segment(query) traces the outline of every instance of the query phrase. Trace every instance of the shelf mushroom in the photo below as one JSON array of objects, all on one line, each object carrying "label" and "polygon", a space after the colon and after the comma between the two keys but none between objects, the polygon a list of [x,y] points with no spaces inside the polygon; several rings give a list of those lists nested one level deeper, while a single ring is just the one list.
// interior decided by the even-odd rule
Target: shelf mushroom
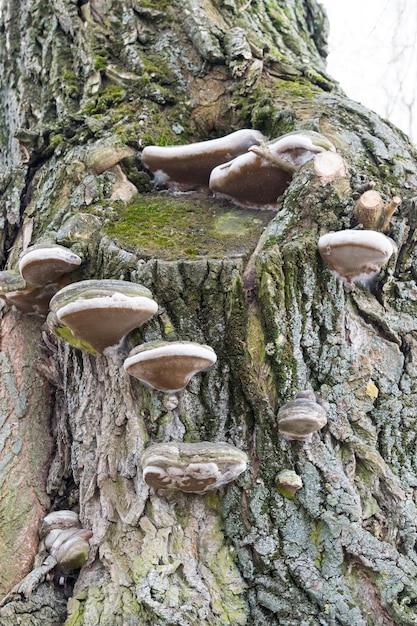
[{"label": "shelf mushroom", "polygon": [[142,152],[142,162],[154,175],[156,184],[172,183],[184,186],[187,189],[195,189],[201,187],[208,187],[210,173],[214,167],[246,152],[251,146],[259,144],[266,139],[260,131],[248,129],[242,129],[220,138],[186,145],[172,146],[146,146]]},{"label": "shelf mushroom", "polygon": [[381,268],[386,265],[392,255],[396,250],[396,245],[392,240],[382,233],[372,230],[347,230],[328,233],[319,238],[318,249],[323,260],[336,275],[344,279],[348,284],[371,279],[378,274]]},{"label": "shelf mushroom", "polygon": [[6,270],[0,273],[0,296],[8,305],[13,306],[22,313],[28,314],[47,315],[49,310],[49,303],[54,294],[68,284],[69,280],[67,275],[78,267],[81,263],[81,258],[69,249],[55,244],[35,244],[24,251],[20,256],[18,267],[20,271],[12,270]]},{"label": "shelf mushroom", "polygon": [[169,393],[174,393],[183,389],[194,375],[205,370],[213,365],[217,359],[215,352],[210,346],[193,342],[182,341],[172,342],[156,341],[143,344],[133,349],[124,363],[124,369],[131,375],[137,378],[146,385],[154,389]]},{"label": "shelf mushroom", "polygon": [[19,263],[19,270],[26,283],[33,286],[43,286],[49,283],[55,282],[64,274],[74,271],[81,263],[81,258],[69,249],[59,245],[51,244],[36,244],[26,249],[20,256]]},{"label": "shelf mushroom", "polygon": [[141,461],[144,481],[150,486],[156,489],[177,489],[185,492],[201,494],[218,489],[233,481],[246,470],[248,459],[246,453],[231,445],[222,442],[176,443],[171,442],[150,445],[143,454]]},{"label": "shelf mushroom", "polygon": [[291,440],[308,441],[312,439],[312,434],[325,426],[327,422],[327,414],[328,405],[320,399],[311,391],[304,391],[296,394],[295,399],[284,404],[278,411],[278,428],[281,435],[286,439]]},{"label": "shelf mushroom", "polygon": [[279,197],[284,193],[295,171],[317,154],[324,151],[335,151],[334,147],[326,137],[314,131],[296,131],[284,135],[274,140],[250,147],[248,152],[214,168],[210,176],[209,185],[210,189],[216,193],[229,197],[237,203],[244,206],[255,207],[275,206]]},{"label": "shelf mushroom", "polygon": [[102,353],[107,349],[117,345],[124,336],[133,329],[141,326],[157,312],[158,306],[151,296],[151,292],[144,286],[126,281],[109,280],[86,280],[68,285],[55,294],[50,303],[51,312],[48,318],[48,327],[58,336],[66,340],[77,347],[94,352]]},{"label": "shelf mushroom", "polygon": [[293,497],[296,492],[300,490],[303,486],[302,478],[297,474],[294,470],[284,469],[277,475],[276,480],[277,487],[281,494],[285,497]]},{"label": "shelf mushroom", "polygon": [[9,306],[13,306],[22,313],[39,315],[43,316],[48,315],[50,302],[53,296],[68,283],[66,276],[62,276],[57,282],[49,283],[42,286],[18,289],[14,291],[9,291],[0,295],[1,298],[4,299]]}]

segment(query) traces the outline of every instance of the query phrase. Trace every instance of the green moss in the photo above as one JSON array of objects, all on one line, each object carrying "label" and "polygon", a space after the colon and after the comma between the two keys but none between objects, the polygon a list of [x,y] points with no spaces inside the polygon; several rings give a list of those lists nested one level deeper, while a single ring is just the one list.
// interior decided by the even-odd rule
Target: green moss
[{"label": "green moss", "polygon": [[90,100],[83,109],[83,113],[87,115],[96,115],[100,113],[105,113],[108,109],[119,105],[122,101],[125,95],[125,90],[123,87],[116,85],[109,85],[94,99]]},{"label": "green moss", "polygon": [[220,258],[231,256],[247,256],[254,248],[264,228],[274,214],[267,211],[262,212],[238,208],[226,203],[216,202],[206,197],[196,194],[192,196],[175,196],[167,194],[144,196],[127,207],[120,206],[118,219],[106,226],[106,233],[117,241],[122,247],[136,249],[146,258],[156,257],[168,260],[183,258],[199,258],[203,257]]},{"label": "green moss", "polygon": [[282,95],[284,94],[292,98],[297,98],[308,99],[310,100],[318,95],[321,91],[316,87],[315,87],[309,82],[304,79],[298,79],[293,81],[283,80],[279,80],[277,83],[277,88]]},{"label": "green moss", "polygon": [[84,603],[79,600],[77,596],[69,599],[68,602],[68,617],[65,623],[65,626],[82,626],[83,622],[84,610]]},{"label": "green moss", "polygon": [[98,71],[104,70],[107,64],[107,58],[108,57],[104,56],[97,55],[94,60],[93,65],[94,65],[94,69]]}]

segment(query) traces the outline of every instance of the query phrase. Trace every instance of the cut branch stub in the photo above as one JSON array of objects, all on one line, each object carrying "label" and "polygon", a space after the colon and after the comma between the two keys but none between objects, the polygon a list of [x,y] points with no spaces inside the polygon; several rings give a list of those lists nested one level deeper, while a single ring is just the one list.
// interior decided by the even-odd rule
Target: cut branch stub
[{"label": "cut branch stub", "polygon": [[74,346],[94,352],[103,353],[106,349],[117,345],[128,332],[143,325],[157,312],[158,306],[151,296],[151,292],[142,285],[119,280],[87,280],[69,285],[57,293],[50,302],[51,313],[48,317],[48,326],[57,336],[66,340]]},{"label": "cut branch stub", "polygon": [[252,207],[260,207],[275,206],[279,197],[283,194],[296,170],[319,153],[326,151],[335,151],[334,147],[328,139],[313,131],[296,131],[260,145],[251,147],[249,152],[238,157],[213,169],[209,183],[210,189],[216,193],[227,196],[240,205]]},{"label": "cut branch stub", "polygon": [[172,342],[155,341],[141,345],[133,349],[124,363],[125,370],[131,375],[137,378],[143,383],[152,388],[167,393],[174,393],[183,389],[194,375],[211,367],[216,362],[217,357],[213,349],[209,346],[188,341]]},{"label": "cut branch stub", "polygon": [[198,443],[167,443],[155,444],[146,449],[142,456],[143,478],[148,485],[157,489],[176,489],[186,492],[201,494],[218,489],[231,482],[246,470],[248,458],[244,452],[231,445],[224,443],[202,442]]},{"label": "cut branch stub", "polygon": [[174,183],[189,189],[197,189],[201,187],[208,187],[210,174],[214,167],[246,152],[251,146],[259,144],[266,139],[260,131],[248,129],[242,129],[220,138],[187,145],[173,146],[149,146],[144,148],[142,152],[142,162],[154,175],[156,184]]},{"label": "cut branch stub", "polygon": [[19,270],[23,278],[29,285],[36,286],[42,286],[54,282],[64,274],[74,271],[81,263],[81,258],[69,249],[62,246],[51,244],[37,244],[28,248],[20,255],[19,266]]},{"label": "cut branch stub", "polygon": [[391,217],[402,201],[399,196],[392,197],[388,205],[385,205],[381,195],[374,189],[369,189],[362,194],[356,202],[354,208],[353,215],[357,223],[362,224],[364,228],[379,231],[388,231]]},{"label": "cut branch stub", "polygon": [[372,279],[388,261],[391,256],[397,250],[394,242],[383,234],[372,230],[344,230],[325,234],[320,237],[318,244],[319,253],[330,269],[349,283]]},{"label": "cut branch stub", "polygon": [[288,402],[281,407],[278,412],[278,428],[281,435],[288,440],[310,441],[313,433],[319,430],[327,424],[326,407],[325,403],[319,403],[314,393],[306,397],[305,391],[296,395],[294,400]]}]

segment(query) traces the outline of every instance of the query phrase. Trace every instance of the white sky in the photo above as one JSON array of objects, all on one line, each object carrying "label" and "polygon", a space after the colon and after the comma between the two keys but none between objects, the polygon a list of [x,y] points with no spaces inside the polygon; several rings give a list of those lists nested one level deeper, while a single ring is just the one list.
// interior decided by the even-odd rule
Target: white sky
[{"label": "white sky", "polygon": [[349,0],[349,2],[338,0],[319,0],[325,7],[329,18],[330,28],[328,71],[340,84],[348,96],[389,119],[417,142],[417,0]]}]

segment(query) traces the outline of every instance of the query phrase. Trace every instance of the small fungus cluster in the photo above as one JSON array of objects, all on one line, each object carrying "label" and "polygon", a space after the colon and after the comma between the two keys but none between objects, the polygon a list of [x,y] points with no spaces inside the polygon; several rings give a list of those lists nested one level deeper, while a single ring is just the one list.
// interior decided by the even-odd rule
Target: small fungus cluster
[{"label": "small fungus cluster", "polygon": [[156,184],[164,184],[182,190],[208,188],[217,195],[224,196],[243,206],[255,208],[275,207],[279,197],[284,193],[295,171],[316,155],[324,151],[335,151],[334,147],[326,137],[314,131],[295,131],[270,141],[258,131],[243,129],[221,138],[183,146],[169,146],[165,147],[151,146],[145,147],[142,152],[142,163],[153,173]]},{"label": "small fungus cluster", "polygon": [[40,528],[40,535],[41,543],[40,550],[45,550],[55,561],[54,569],[62,576],[66,576],[72,571],[80,568],[87,561],[89,550],[89,540],[92,536],[92,532],[81,527],[80,521],[77,513],[70,510],[61,510],[50,513],[42,520]]}]

